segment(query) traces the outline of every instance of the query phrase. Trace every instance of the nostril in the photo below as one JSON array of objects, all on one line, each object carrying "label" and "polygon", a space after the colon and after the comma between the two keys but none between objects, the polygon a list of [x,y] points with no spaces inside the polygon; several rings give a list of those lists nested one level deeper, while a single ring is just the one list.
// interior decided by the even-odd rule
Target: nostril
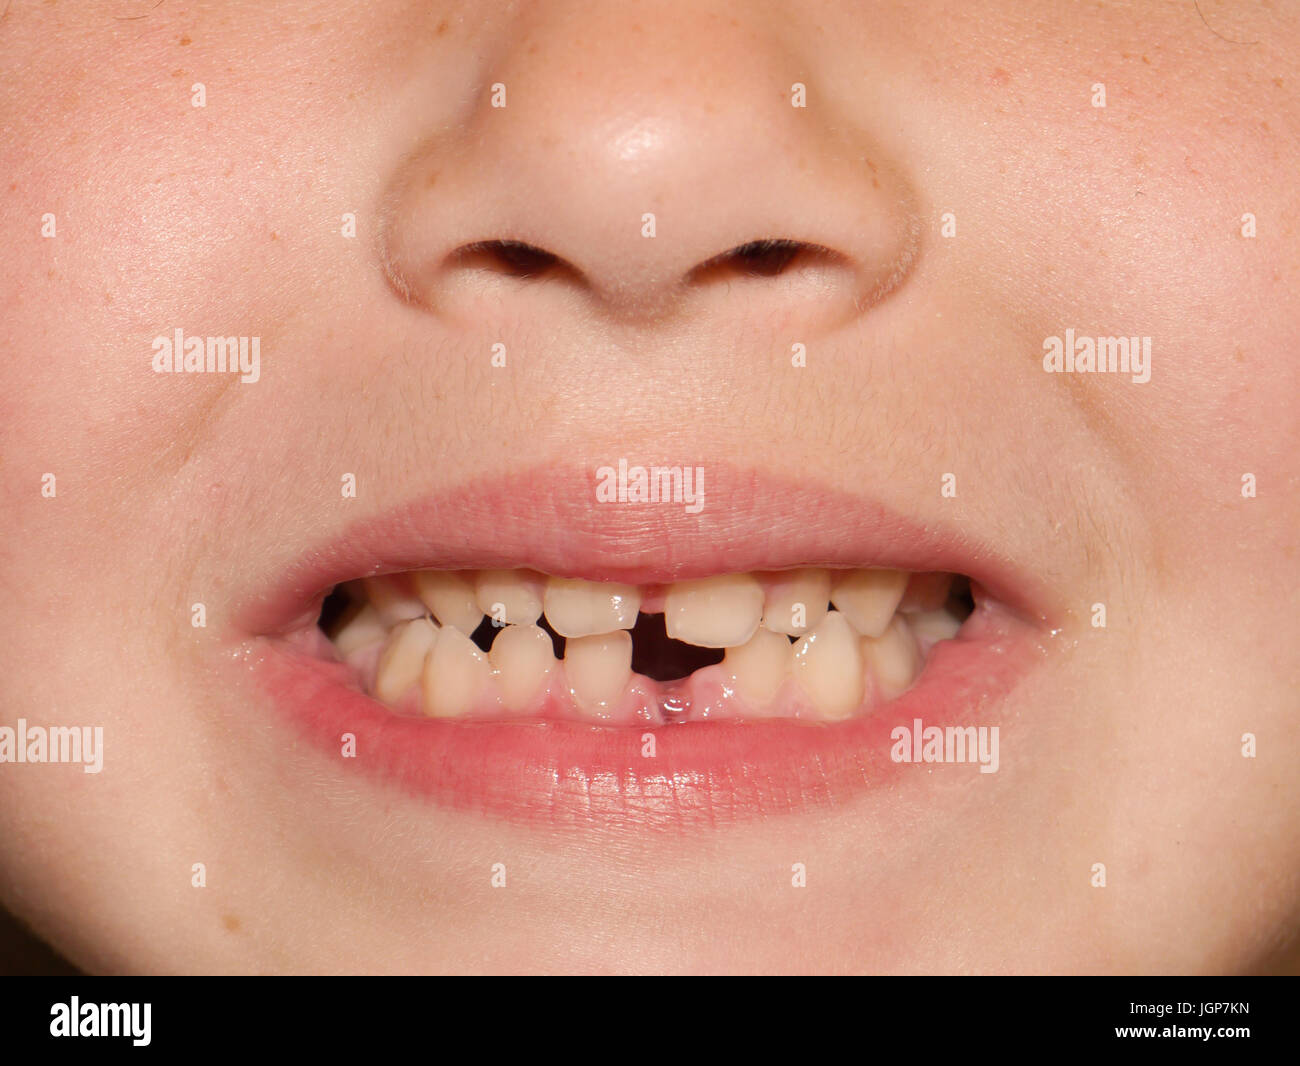
[{"label": "nostril", "polygon": [[792,239],[761,239],[742,244],[704,262],[692,270],[689,281],[704,282],[738,275],[753,277],[775,277],[785,272],[797,261],[811,265],[815,263],[826,264],[840,261],[842,257],[822,246]]},{"label": "nostril", "polygon": [[765,239],[746,243],[725,254],[735,260],[737,266],[749,273],[761,276],[774,276],[782,272],[794,259],[805,246],[800,242],[781,239]]},{"label": "nostril", "polygon": [[464,245],[454,250],[449,258],[453,265],[464,268],[484,270],[520,278],[532,278],[539,277],[563,265],[558,256],[525,242],[510,240],[486,240]]}]

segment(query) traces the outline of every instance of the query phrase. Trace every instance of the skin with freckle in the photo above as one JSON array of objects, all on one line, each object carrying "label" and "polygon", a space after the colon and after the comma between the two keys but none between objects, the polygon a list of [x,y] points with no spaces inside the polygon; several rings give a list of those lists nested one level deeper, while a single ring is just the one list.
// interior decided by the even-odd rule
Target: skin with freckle
[{"label": "skin with freckle", "polygon": [[[1295,967],[1300,918],[1300,625],[1296,619],[1300,362],[1300,14],[1286,4],[1204,4],[1005,2],[404,2],[14,3],[0,20],[0,492],[7,619],[0,632],[0,721],[104,727],[104,770],[0,762],[0,901],[77,964],[93,971],[1251,972]],[[1036,578],[1060,624],[1044,665],[1007,697],[998,773],[936,772],[917,803],[902,783],[851,804],[672,835],[644,832],[634,819],[576,827],[525,826],[420,801],[341,770],[228,677],[251,638],[233,614],[323,537],[432,493],[554,462],[595,467],[616,457],[741,466],[871,497],[916,520],[970,530]],[[1150,376],[1044,372],[1044,339],[1077,335],[1152,337]],[[260,375],[155,373],[153,339],[186,335],[260,338]],[[770,272],[717,268],[716,256],[761,238],[804,241],[809,254]],[[555,258],[535,277],[483,254],[454,254],[481,241],[521,241]]]}]

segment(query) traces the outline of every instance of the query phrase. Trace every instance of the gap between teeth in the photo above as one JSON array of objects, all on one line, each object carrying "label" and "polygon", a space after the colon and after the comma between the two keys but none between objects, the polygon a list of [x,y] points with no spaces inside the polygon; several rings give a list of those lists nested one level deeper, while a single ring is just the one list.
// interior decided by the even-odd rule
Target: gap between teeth
[{"label": "gap between teeth", "polygon": [[[423,571],[367,578],[344,587],[353,601],[329,634],[338,657],[356,668],[368,693],[391,707],[438,718],[527,716],[543,707],[568,709],[569,716],[614,722],[789,716],[829,722],[855,716],[906,691],[918,677],[931,646],[955,637],[962,623],[961,611],[949,597],[953,576],[878,569],[834,570],[808,568],[767,574],[730,574],[679,582],[645,593],[646,613],[663,613],[668,637],[684,643],[724,651],[723,661],[671,683],[672,701],[655,696],[655,683],[632,672],[633,628],[643,604],[643,590],[627,585],[548,577],[528,571]],[[486,617],[500,628],[486,654],[470,638]],[[563,661],[555,659],[551,635],[538,624],[542,620],[566,640]],[[687,716],[669,715],[670,706],[691,708]]]}]

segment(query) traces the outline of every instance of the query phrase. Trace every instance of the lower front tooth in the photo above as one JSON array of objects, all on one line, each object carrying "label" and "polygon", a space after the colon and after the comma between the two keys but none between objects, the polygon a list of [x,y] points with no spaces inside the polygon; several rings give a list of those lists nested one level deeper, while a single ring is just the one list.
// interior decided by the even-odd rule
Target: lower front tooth
[{"label": "lower front tooth", "polygon": [[467,635],[472,634],[482,621],[482,613],[477,606],[475,589],[471,581],[458,572],[446,571],[417,571],[412,575],[415,591],[443,627],[452,626]]},{"label": "lower front tooth", "polygon": [[334,628],[331,638],[337,652],[344,659],[365,648],[384,640],[388,634],[388,629],[373,606],[367,603],[353,603]]},{"label": "lower front tooth", "polygon": [[632,637],[627,631],[620,630],[616,632],[568,639],[566,643],[564,662],[566,675],[575,702],[585,710],[600,710],[606,708],[621,695],[631,677]]},{"label": "lower front tooth", "polygon": [[497,634],[488,655],[490,664],[498,674],[504,705],[510,711],[519,712],[531,706],[543,689],[555,665],[552,640],[546,632],[536,625],[510,625]]},{"label": "lower front tooth", "polygon": [[772,701],[784,681],[790,676],[792,665],[792,645],[785,635],[761,627],[747,643],[726,650],[723,663],[724,670],[731,676],[738,692],[745,701],[755,707],[764,707]]},{"label": "lower front tooth", "polygon": [[543,607],[543,582],[541,577],[530,571],[520,570],[489,570],[479,572],[476,581],[476,604],[481,613],[502,624],[531,625],[540,618]]},{"label": "lower front tooth", "polygon": [[426,715],[434,717],[455,717],[465,715],[474,708],[490,678],[491,673],[488,660],[470,638],[457,628],[442,627],[435,643],[425,662],[423,677],[423,710]]},{"label": "lower front tooth", "polygon": [[713,577],[675,582],[670,588],[665,598],[665,623],[667,636],[700,647],[725,648],[738,646],[749,641],[758,628],[763,612],[763,590],[757,579],[751,574],[727,574]]},{"label": "lower front tooth", "polygon": [[383,702],[394,705],[420,680],[427,655],[438,637],[438,627],[427,618],[419,618],[397,626],[379,662],[374,695]]},{"label": "lower front tooth", "polygon": [[841,719],[849,717],[862,703],[864,688],[862,663],[858,636],[841,613],[832,610],[819,625],[795,644],[793,673],[815,709],[822,718]]},{"label": "lower front tooth", "polygon": [[896,698],[913,683],[921,667],[921,653],[908,622],[897,615],[879,638],[864,637],[860,644],[867,672],[874,678],[878,694],[886,701]]},{"label": "lower front tooth", "polygon": [[830,599],[835,608],[842,613],[855,630],[863,636],[878,637],[884,632],[899,604],[909,579],[908,572],[883,569],[863,569],[841,572],[833,579]]},{"label": "lower front tooth", "polygon": [[390,575],[383,575],[362,579],[362,585],[366,598],[386,625],[392,626],[402,622],[425,616],[427,612],[421,601],[409,593],[398,579]]},{"label": "lower front tooth", "polygon": [[762,624],[764,628],[775,633],[798,636],[817,625],[827,613],[830,596],[830,574],[824,569],[803,569],[774,574],[765,581],[765,605]]}]

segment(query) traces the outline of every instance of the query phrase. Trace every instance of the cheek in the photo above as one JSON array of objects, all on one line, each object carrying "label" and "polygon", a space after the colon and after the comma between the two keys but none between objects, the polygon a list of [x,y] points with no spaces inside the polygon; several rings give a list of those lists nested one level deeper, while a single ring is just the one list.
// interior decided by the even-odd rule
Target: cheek
[{"label": "cheek", "polygon": [[[3,93],[7,117],[11,117],[0,202],[11,241],[0,274],[6,297],[0,328],[14,356],[0,367],[9,444],[32,449],[53,428],[62,454],[77,453],[89,464],[106,457],[129,467],[147,461],[161,443],[185,437],[220,404],[221,382],[161,380],[152,370],[153,340],[181,328],[192,335],[261,336],[264,348],[324,282],[303,266],[338,252],[337,230],[321,210],[323,201],[347,203],[356,199],[328,186],[326,160],[341,155],[340,140],[355,126],[319,102],[303,101],[313,56],[309,42],[298,44],[288,65],[275,61],[291,42],[272,36],[260,40],[258,69],[240,60],[248,48],[191,18],[139,31],[142,39],[124,43],[120,25],[5,57],[23,63],[26,78]],[[40,87],[62,87],[52,102]]]},{"label": "cheek", "polygon": [[[1273,74],[1288,65],[1273,53],[1248,66],[1204,69],[1204,44],[1179,12],[1152,21],[1126,50],[1118,26],[1100,27],[1087,41],[1116,41],[1115,58],[1102,63],[1070,41],[1046,42],[1008,77],[992,79],[980,56],[969,59],[964,75],[950,72],[938,81],[939,96],[953,99],[962,80],[978,87],[957,113],[985,118],[979,136],[949,130],[970,150],[954,250],[960,274],[999,307],[1003,327],[1015,323],[1037,394],[1064,391],[1104,447],[1095,461],[1129,469],[1124,488],[1140,509],[1169,525],[1164,532],[1175,540],[1187,536],[1189,520],[1224,539],[1285,525],[1276,492],[1271,514],[1233,510],[1248,472],[1278,488],[1285,482],[1300,435],[1293,399],[1300,391],[1300,365],[1293,356],[1300,320],[1300,304],[1290,297],[1300,266],[1300,248],[1291,236],[1294,148],[1278,132],[1300,125],[1300,107]],[[1043,342],[1070,329],[1080,336],[1150,338],[1150,379],[1140,384],[1127,375],[1043,375]],[[937,98],[924,103],[927,114],[952,114]],[[1106,87],[1105,107],[1094,107],[1093,84]]]}]

